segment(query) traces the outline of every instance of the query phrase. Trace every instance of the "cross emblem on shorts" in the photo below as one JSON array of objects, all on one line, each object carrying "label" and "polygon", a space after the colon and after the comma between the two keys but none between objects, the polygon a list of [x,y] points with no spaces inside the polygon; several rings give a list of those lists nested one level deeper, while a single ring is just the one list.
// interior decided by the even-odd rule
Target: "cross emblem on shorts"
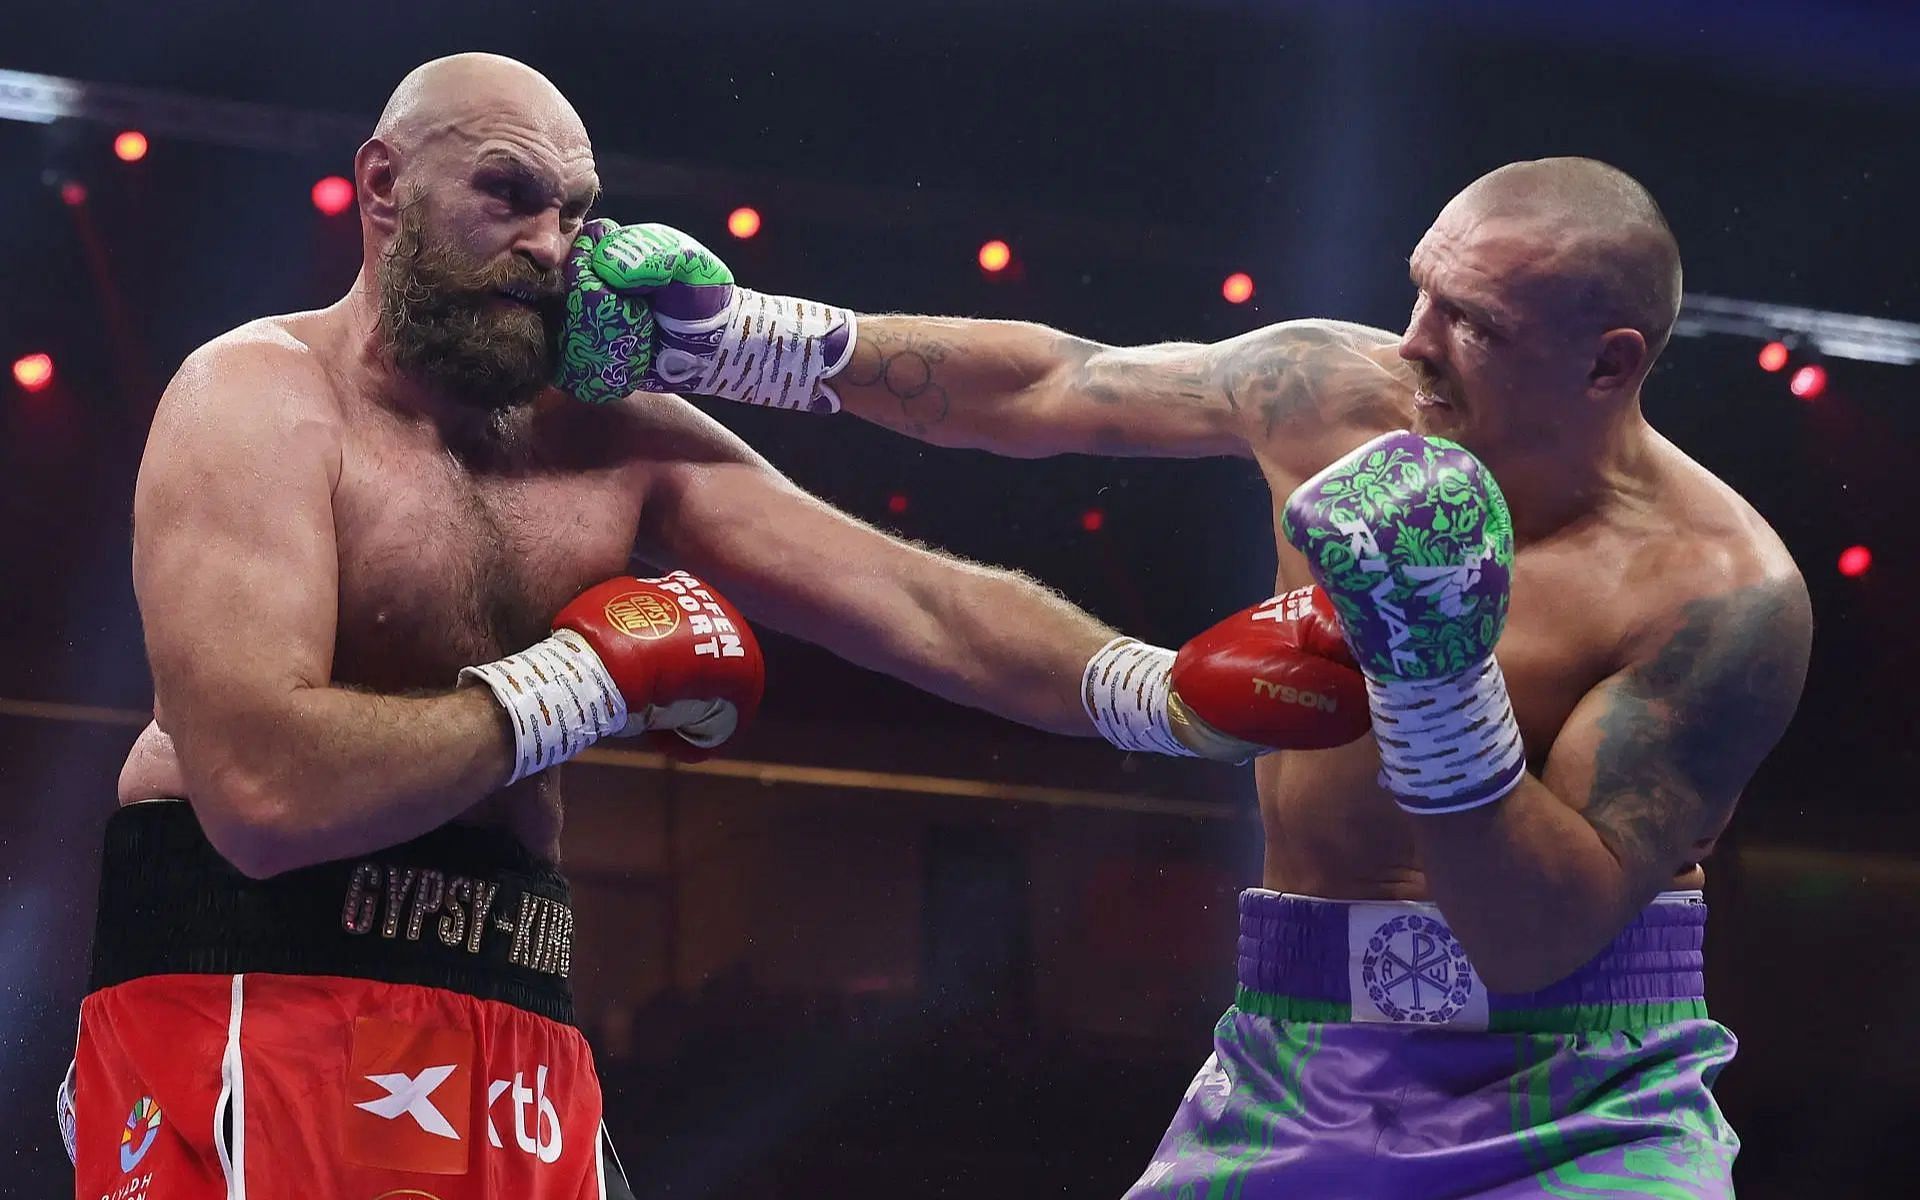
[{"label": "cross emblem on shorts", "polygon": [[1442,921],[1419,913],[1403,913],[1381,923],[1368,934],[1361,949],[1355,1003],[1361,1004],[1360,990],[1386,1020],[1427,1024],[1447,1023],[1462,1011],[1477,990],[1464,948]]},{"label": "cross emblem on shorts", "polygon": [[1410,988],[1410,1007],[1417,1011],[1426,1009],[1421,989],[1423,983],[1436,994],[1435,998],[1444,997],[1454,983],[1450,953],[1430,933],[1418,932],[1411,935],[1411,957],[1404,957],[1395,943],[1390,942],[1382,954],[1378,966],[1380,983],[1391,994]]}]

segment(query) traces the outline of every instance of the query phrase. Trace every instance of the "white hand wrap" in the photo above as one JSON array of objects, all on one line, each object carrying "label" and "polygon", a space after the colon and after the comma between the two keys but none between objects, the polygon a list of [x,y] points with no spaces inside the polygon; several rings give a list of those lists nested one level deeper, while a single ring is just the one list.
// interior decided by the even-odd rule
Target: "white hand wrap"
[{"label": "white hand wrap", "polygon": [[1457,675],[1438,680],[1393,682],[1366,678],[1382,765],[1380,782],[1406,811],[1420,815],[1461,811],[1497,801],[1517,786],[1525,772],[1525,750],[1498,661],[1490,656],[1481,663]]},{"label": "white hand wrap", "polygon": [[491,663],[463,668],[459,676],[482,679],[511,716],[515,741],[515,769],[508,784],[572,758],[603,737],[627,732],[628,714],[627,703],[598,656],[578,633],[561,629],[526,650]]},{"label": "white hand wrap", "polygon": [[1172,650],[1151,646],[1125,636],[1110,642],[1091,658],[1083,674],[1082,701],[1098,732],[1112,744],[1124,750],[1148,752],[1194,758],[1195,753],[1176,738],[1169,723],[1170,674],[1176,655]]},{"label": "white hand wrap", "polygon": [[[732,307],[713,322],[684,322],[655,314],[662,329],[680,335],[711,334],[714,323],[725,320],[716,349],[697,355],[670,345],[661,348],[653,369],[662,381],[690,394],[713,396],[759,406],[833,413],[840,411],[839,397],[824,383],[846,367],[857,339],[857,322],[853,311],[810,300],[765,294],[741,288]],[[827,335],[844,324],[845,337],[831,362],[825,358]]]}]

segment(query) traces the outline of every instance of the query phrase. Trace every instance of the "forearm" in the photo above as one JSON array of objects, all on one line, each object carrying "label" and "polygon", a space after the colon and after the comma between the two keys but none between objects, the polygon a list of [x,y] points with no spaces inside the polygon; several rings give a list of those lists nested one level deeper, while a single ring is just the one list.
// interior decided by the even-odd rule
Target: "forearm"
[{"label": "forearm", "polygon": [[962,565],[909,582],[917,618],[904,624],[905,637],[894,639],[892,673],[938,695],[1047,731],[1074,736],[1096,735],[1081,696],[1084,671],[1090,658],[1116,635],[1113,630],[1035,582],[1010,571]]},{"label": "forearm", "polygon": [[216,846],[250,874],[265,875],[397,844],[444,824],[504,784],[513,767],[513,741],[505,712],[486,687],[466,686],[441,696],[403,697],[367,694],[334,687],[300,688],[270,710],[259,711],[225,738],[202,769],[185,747],[192,797]]},{"label": "forearm", "polygon": [[1066,453],[1163,457],[1246,454],[1245,432],[1233,401],[1218,378],[1215,348],[1183,342],[1117,349],[1027,323],[909,316],[872,316],[859,320],[859,336],[849,366],[831,381],[847,412],[934,445],[985,450],[1012,457],[1040,457]]},{"label": "forearm", "polygon": [[852,360],[832,382],[846,412],[924,441],[943,446],[986,449],[1005,454],[1038,456],[1059,452],[1048,445],[1043,412],[1049,396],[1064,388],[1099,346],[1042,326],[1018,322],[900,315],[861,316]]},{"label": "forearm", "polygon": [[1532,775],[1499,802],[1459,812],[1408,816],[1429,890],[1488,986],[1499,991],[1531,991],[1561,979],[1601,950],[1651,897],[1651,890],[1631,877],[1591,824]]}]

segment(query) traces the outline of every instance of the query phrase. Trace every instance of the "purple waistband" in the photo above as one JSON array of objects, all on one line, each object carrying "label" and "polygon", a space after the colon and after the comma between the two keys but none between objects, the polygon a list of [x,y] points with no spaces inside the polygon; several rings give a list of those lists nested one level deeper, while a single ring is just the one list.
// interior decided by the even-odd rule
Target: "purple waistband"
[{"label": "purple waistband", "polygon": [[[1704,998],[1703,945],[1707,906],[1696,894],[1674,893],[1653,902],[1601,952],[1560,982],[1530,993],[1488,992],[1489,1011]],[[1271,995],[1344,1004],[1350,999],[1349,903],[1248,889],[1239,898],[1238,981],[1243,988]]]}]

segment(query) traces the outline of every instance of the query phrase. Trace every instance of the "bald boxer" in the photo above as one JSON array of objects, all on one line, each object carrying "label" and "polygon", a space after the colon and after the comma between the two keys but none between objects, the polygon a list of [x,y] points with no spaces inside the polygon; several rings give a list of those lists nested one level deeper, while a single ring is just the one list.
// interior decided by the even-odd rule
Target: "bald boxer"
[{"label": "bald boxer", "polygon": [[[678,755],[717,751],[750,719],[762,693],[761,658],[745,614],[944,696],[1039,727],[1167,753],[1238,759],[1269,745],[1339,741],[1365,732],[1360,675],[1295,646],[1247,613],[1175,653],[1125,639],[1027,579],[903,544],[804,494],[718,425],[672,395],[595,395],[587,405],[553,388],[611,317],[640,310],[591,283],[575,244],[598,190],[591,147],[577,115],[548,80],[510,59],[463,54],[424,65],[402,81],[354,162],[365,258],[350,292],[325,310],[263,318],[218,337],[187,358],[158,407],[136,490],[134,575],[155,683],[155,719],[130,752],[106,839],[99,919],[68,1104],[81,1200],[267,1196],[565,1199],[631,1195],[601,1143],[599,1085],[571,1009],[572,912],[558,862],[562,764],[604,736],[643,736]],[[1251,675],[1297,668],[1352,701],[1338,713],[1246,703]],[[843,359],[850,330],[812,311],[781,343],[817,366],[829,341]],[[626,574],[635,556],[663,570],[644,580]]]},{"label": "bald boxer", "polygon": [[[1787,725],[1805,679],[1812,619],[1804,582],[1780,540],[1748,503],[1647,424],[1641,389],[1670,336],[1682,296],[1678,246],[1651,195],[1622,171],[1588,159],[1548,159],[1494,170],[1449,202],[1409,257],[1414,309],[1403,335],[1335,321],[1289,320],[1214,345],[1101,346],[1030,324],[866,315],[844,367],[790,406],[846,411],[930,443],[1013,454],[1240,455],[1260,465],[1274,496],[1281,593],[1319,582],[1330,596],[1269,609],[1306,646],[1346,641],[1366,677],[1374,737],[1262,759],[1257,768],[1266,846],[1263,886],[1242,895],[1238,998],[1215,1029],[1215,1046],[1130,1197],[1728,1197],[1737,1143],[1709,1090],[1736,1043],[1707,1013],[1701,984],[1702,866],[1749,779]],[[722,396],[728,335],[696,346],[683,300],[631,271],[641,247],[682,236],[652,230],[612,233],[595,273],[660,308],[649,371]],[[769,303],[749,292],[732,304],[757,313]]]}]

